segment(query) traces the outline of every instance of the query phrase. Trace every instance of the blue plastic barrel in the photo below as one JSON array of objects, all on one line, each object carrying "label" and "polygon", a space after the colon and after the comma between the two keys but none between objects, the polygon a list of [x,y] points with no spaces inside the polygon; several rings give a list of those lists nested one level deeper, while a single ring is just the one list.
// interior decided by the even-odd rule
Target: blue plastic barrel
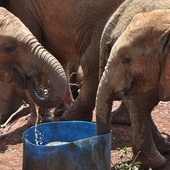
[{"label": "blue plastic barrel", "polygon": [[[91,122],[81,121],[57,121],[59,122],[54,122],[39,124],[36,128],[36,126],[31,127],[23,133],[23,170],[110,170],[111,166],[111,135],[110,133],[98,136],[96,134],[96,124]],[[36,144],[35,129],[38,133],[37,140],[39,144]],[[51,142],[53,142],[51,146],[46,145]]]}]

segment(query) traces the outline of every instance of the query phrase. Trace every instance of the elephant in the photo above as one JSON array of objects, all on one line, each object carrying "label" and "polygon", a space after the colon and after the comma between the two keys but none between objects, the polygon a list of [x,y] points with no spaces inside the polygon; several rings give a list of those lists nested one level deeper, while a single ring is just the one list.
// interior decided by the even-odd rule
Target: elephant
[{"label": "elephant", "polygon": [[[47,109],[52,108],[58,105],[63,102],[67,89],[68,84],[65,72],[63,68],[56,58],[45,49],[38,41],[35,37],[25,25],[14,15],[6,9],[0,6],[0,68],[1,94],[2,94],[1,98],[4,103],[4,106],[8,106],[7,101],[3,100],[2,96],[6,94],[6,99],[11,102],[14,102],[14,100],[23,100],[24,96],[22,91],[27,91],[35,103],[42,108]],[[37,84],[37,77],[42,77],[48,79],[48,94],[44,94],[44,90],[41,84]],[[7,111],[11,111],[11,108],[3,108]],[[1,113],[0,117],[3,119],[4,114]],[[58,78],[60,80],[58,83]]]},{"label": "elephant", "polygon": [[[99,61],[99,50],[100,38],[104,27],[109,18],[112,14],[119,6],[125,0],[114,1],[116,0],[101,0],[97,2],[94,0],[89,1],[87,0],[72,1],[68,0],[63,1],[55,0],[17,0],[17,4],[15,0],[5,0],[5,7],[11,12],[19,18],[29,29],[38,40],[50,53],[54,55],[61,64],[65,70],[67,76],[68,78],[67,69],[67,64],[70,63],[77,65],[81,65],[83,72],[84,76],[82,84],[78,97],[74,100],[70,93],[70,89],[68,89],[64,100],[67,106],[63,113],[61,117],[62,120],[87,120],[91,121],[92,117],[92,112],[94,108],[96,94],[98,83]],[[63,104],[61,104],[58,109],[56,109],[55,113],[57,116],[60,112],[58,111]]]},{"label": "elephant", "polygon": [[[99,71],[99,80],[100,80],[106,64],[112,47],[121,34],[122,34],[132,19],[132,17],[136,14],[140,12],[149,11],[156,9],[166,9],[170,8],[170,1],[168,0],[160,0],[156,1],[152,0],[126,0],[112,15],[104,28],[100,42],[100,50]],[[125,106],[123,100],[120,106],[120,107],[112,112],[111,119],[112,124],[124,124],[129,125],[131,124],[129,114],[127,114],[127,110]],[[123,99],[119,95],[118,100],[119,100]]]},{"label": "elephant", "polygon": [[159,133],[151,117],[151,112],[161,99],[164,101],[169,100],[170,95],[169,91],[170,83],[169,79],[170,75],[169,68],[170,70],[170,9],[157,9],[155,10],[142,12],[134,15],[134,16],[124,31],[119,37],[111,48],[110,54],[98,87],[96,101],[96,114],[97,134],[99,135],[109,133],[111,128],[111,113],[112,103],[120,94],[122,97],[126,108],[129,113],[132,126],[132,140],[133,144],[132,149],[135,157],[137,155],[137,160],[141,161],[142,168],[147,169],[150,167],[154,169],[164,167],[166,164],[166,160],[160,152],[165,152],[161,149],[165,148],[168,151],[170,151],[170,143],[165,140]]}]

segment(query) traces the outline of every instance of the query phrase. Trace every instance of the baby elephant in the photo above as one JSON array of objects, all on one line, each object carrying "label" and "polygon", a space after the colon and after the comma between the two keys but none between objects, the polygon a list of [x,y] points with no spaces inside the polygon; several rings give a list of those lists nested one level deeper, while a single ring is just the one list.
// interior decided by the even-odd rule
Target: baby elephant
[{"label": "baby elephant", "polygon": [[[110,55],[98,88],[96,104],[96,111],[97,131],[98,135],[110,132],[110,128],[111,124],[110,119],[112,103],[117,97],[117,95],[122,95],[126,107],[130,115],[132,125],[133,143],[133,150],[134,156],[138,154],[137,158],[141,163],[143,168],[147,169],[151,167],[154,169],[165,166],[166,159],[160,154],[161,148],[157,147],[157,143],[155,141],[155,137],[157,138],[155,131],[157,131],[156,127],[151,126],[154,124],[151,118],[151,110],[157,105],[160,100],[169,100],[170,94],[170,9],[165,10],[157,10],[136,14],[126,29],[112,47]],[[170,150],[170,145],[163,137],[158,139],[163,143],[165,143],[167,151]]]},{"label": "baby elephant", "polygon": [[[19,87],[25,90],[29,90],[30,95],[35,103],[42,108],[50,108],[54,107],[62,102],[66,92],[67,86],[66,76],[64,71],[62,67],[56,58],[49,53],[37,40],[23,23],[15,16],[4,8],[0,7],[0,81],[6,82],[10,84],[16,83]],[[48,95],[45,94],[43,89],[42,84],[40,84],[39,80],[45,78],[49,81],[48,88]]]}]

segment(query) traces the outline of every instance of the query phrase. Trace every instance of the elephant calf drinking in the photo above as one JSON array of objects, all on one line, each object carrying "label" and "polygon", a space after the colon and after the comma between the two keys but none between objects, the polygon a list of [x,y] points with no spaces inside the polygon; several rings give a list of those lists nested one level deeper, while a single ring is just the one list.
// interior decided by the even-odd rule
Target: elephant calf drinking
[{"label": "elephant calf drinking", "polygon": [[[48,108],[55,107],[58,103],[58,105],[62,102],[66,92],[67,86],[67,82],[65,73],[62,67],[55,57],[50,54],[37,40],[24,24],[14,15],[4,8],[0,7],[0,81],[6,82],[11,84],[15,83],[21,88],[25,90],[29,89],[28,90],[32,98],[37,105],[43,108]],[[47,77],[49,84],[49,91],[48,96],[45,96],[43,92],[41,91],[39,86],[41,86],[37,81],[37,77],[42,77],[40,76]],[[60,78],[60,82],[56,81],[58,76]]]},{"label": "elephant calf drinking", "polygon": [[[29,29],[33,34],[49,52],[53,54],[62,65],[67,73],[67,66],[69,63],[77,65],[81,65],[84,74],[82,84],[78,97],[74,101],[73,99],[68,85],[68,90],[65,97],[64,103],[61,104],[59,108],[56,107],[54,114],[61,117],[61,119],[66,120],[85,120],[92,121],[92,115],[95,103],[96,93],[98,84],[99,56],[99,50],[100,38],[104,27],[109,18],[112,14],[125,0],[102,0],[98,1],[94,0],[81,0],[77,1],[67,0],[62,1],[60,0],[17,0],[17,4],[15,0],[4,0],[7,9],[18,17]],[[56,76],[51,74],[54,78]],[[69,76],[67,76],[68,80],[69,82]],[[55,78],[59,81],[61,79]],[[60,68],[58,71],[60,72]]]},{"label": "elephant calf drinking", "polygon": [[[157,105],[160,100],[168,100],[170,96],[170,18],[170,9],[164,9],[160,10],[154,10],[150,12],[144,12],[135,15],[130,23],[112,47],[110,55],[99,85],[97,94],[96,107],[97,134],[101,134],[110,132],[111,123],[110,123],[112,103],[116,98],[118,94],[122,94],[125,105],[130,115],[132,125],[133,143],[133,147],[132,147],[134,155],[139,154],[137,158],[142,164],[142,168],[147,168],[151,167],[154,169],[165,166],[166,159],[160,154],[161,150],[157,145],[154,139],[155,135],[156,127],[153,127],[153,122],[151,118],[151,110]],[[166,145],[168,150],[170,150],[170,144],[159,137]]]}]

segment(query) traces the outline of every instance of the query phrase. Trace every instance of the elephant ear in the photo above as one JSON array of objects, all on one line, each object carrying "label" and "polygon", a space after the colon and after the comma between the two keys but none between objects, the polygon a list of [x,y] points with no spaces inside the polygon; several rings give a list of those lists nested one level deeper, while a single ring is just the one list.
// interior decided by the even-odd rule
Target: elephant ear
[{"label": "elephant ear", "polygon": [[170,27],[162,36],[160,40],[160,44],[161,46],[160,50],[160,54],[162,62],[162,70],[160,80],[159,96],[160,100],[165,101],[166,101],[170,100]]}]

